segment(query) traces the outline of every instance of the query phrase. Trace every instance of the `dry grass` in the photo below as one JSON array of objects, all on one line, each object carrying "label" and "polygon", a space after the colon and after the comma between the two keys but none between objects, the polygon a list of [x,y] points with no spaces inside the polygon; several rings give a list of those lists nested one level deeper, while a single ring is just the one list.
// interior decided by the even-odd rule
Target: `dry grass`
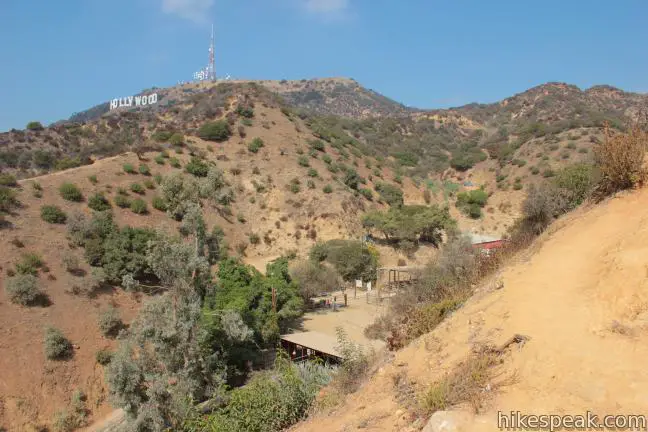
[{"label": "dry grass", "polygon": [[609,128],[605,128],[605,137],[603,142],[594,149],[597,164],[603,176],[600,186],[599,195],[605,196],[620,190],[629,189],[645,183],[647,173],[644,163],[645,152],[648,148],[648,133],[637,126],[633,126],[627,134],[612,135]]},{"label": "dry grass", "polygon": [[489,393],[493,391],[497,385],[492,382],[495,377],[494,367],[500,364],[500,357],[496,354],[485,350],[478,353],[474,353],[453,371],[442,379],[431,386],[424,394],[422,400],[422,406],[426,413],[430,414],[463,403],[469,403],[475,412],[479,411]]}]

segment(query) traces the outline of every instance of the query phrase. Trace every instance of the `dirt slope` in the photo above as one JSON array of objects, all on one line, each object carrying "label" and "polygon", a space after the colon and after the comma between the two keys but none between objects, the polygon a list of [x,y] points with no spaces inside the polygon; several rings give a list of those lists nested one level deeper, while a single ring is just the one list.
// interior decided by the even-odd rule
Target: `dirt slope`
[{"label": "dirt slope", "polygon": [[361,391],[349,397],[344,405],[328,416],[318,416],[296,427],[294,431],[410,431],[422,429],[428,419],[412,417],[405,408],[409,399],[394,387],[395,375],[406,374],[416,395],[450,371],[466,357],[476,343],[500,344],[518,332],[531,338],[523,347],[516,347],[506,354],[494,383],[513,379],[513,383],[491,393],[485,407],[475,415],[469,407],[452,407],[455,412],[437,413],[437,420],[446,420],[447,429],[429,427],[428,431],[497,431],[497,412],[515,410],[525,413],[582,414],[588,409],[600,415],[643,413],[647,404],[648,372],[644,366],[648,351],[648,282],[646,278],[648,254],[648,213],[645,209],[648,189],[614,199],[589,210],[582,210],[556,223],[531,251],[497,276],[505,283],[503,289],[495,290],[491,280],[460,310],[433,332],[419,339],[401,351],[379,371]]}]

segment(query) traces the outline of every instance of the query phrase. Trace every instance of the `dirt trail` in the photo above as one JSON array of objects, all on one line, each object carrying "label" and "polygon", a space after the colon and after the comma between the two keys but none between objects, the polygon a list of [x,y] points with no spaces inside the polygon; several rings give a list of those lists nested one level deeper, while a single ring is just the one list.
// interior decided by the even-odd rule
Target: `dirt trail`
[{"label": "dirt trail", "polygon": [[508,353],[498,371],[501,379],[515,377],[514,382],[493,393],[486,406],[476,415],[467,407],[453,407],[454,413],[442,413],[439,418],[445,419],[452,428],[427,430],[478,431],[497,431],[497,412],[513,410],[531,414],[584,414],[588,409],[600,415],[644,413],[648,402],[648,369],[644,366],[648,353],[648,248],[648,191],[644,190],[614,199],[589,210],[581,210],[556,224],[536,245],[537,252],[504,270],[500,276],[504,283],[504,289],[494,290],[491,282],[465,306],[432,333],[421,338],[400,352],[358,393],[349,397],[344,405],[331,415],[316,417],[296,427],[295,431],[420,431],[426,421],[413,422],[404,405],[417,401],[403,399],[402,389],[395,390],[393,377],[402,372],[408,376],[417,395],[463,360],[477,342],[500,344],[517,332],[532,337],[522,348],[515,348]]}]

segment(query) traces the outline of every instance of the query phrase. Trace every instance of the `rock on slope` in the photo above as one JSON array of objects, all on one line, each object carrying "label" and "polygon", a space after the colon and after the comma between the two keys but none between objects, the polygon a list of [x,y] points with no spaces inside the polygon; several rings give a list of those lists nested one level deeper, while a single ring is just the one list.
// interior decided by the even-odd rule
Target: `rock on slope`
[{"label": "rock on slope", "polygon": [[[401,392],[394,388],[395,376],[405,374],[417,392],[421,392],[440,379],[468,355],[474,345],[481,342],[498,345],[515,334],[523,334],[532,338],[522,347],[515,347],[505,353],[495,381],[513,378],[512,382],[491,394],[477,415],[467,406],[452,407],[450,413],[440,412],[425,431],[498,431],[497,412],[518,411],[529,414],[584,414],[588,409],[600,416],[644,413],[648,402],[648,372],[645,367],[648,350],[648,281],[646,277],[648,254],[648,213],[645,208],[648,190],[640,190],[590,209],[582,209],[557,222],[526,255],[502,271],[503,289],[493,291],[488,283],[467,304],[433,332],[422,337],[398,353],[357,393],[348,397],[344,405],[328,416],[318,416],[295,428],[297,432],[370,430],[375,431],[419,431],[428,419],[414,420],[398,401],[403,400]],[[439,426],[441,420],[446,420],[445,428]]]}]

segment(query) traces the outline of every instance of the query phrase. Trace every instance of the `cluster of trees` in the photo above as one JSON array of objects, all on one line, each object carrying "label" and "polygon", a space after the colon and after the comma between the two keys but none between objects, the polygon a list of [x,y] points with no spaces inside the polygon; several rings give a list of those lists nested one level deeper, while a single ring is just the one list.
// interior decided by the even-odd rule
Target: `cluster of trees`
[{"label": "cluster of trees", "polygon": [[447,207],[441,207],[437,205],[428,206],[420,205],[410,205],[397,208],[393,207],[386,211],[373,211],[366,214],[361,221],[365,228],[376,230],[382,233],[386,240],[396,242],[408,241],[416,243],[420,241],[429,242],[438,246],[442,241],[442,234],[455,229],[456,223],[451,216]]}]

